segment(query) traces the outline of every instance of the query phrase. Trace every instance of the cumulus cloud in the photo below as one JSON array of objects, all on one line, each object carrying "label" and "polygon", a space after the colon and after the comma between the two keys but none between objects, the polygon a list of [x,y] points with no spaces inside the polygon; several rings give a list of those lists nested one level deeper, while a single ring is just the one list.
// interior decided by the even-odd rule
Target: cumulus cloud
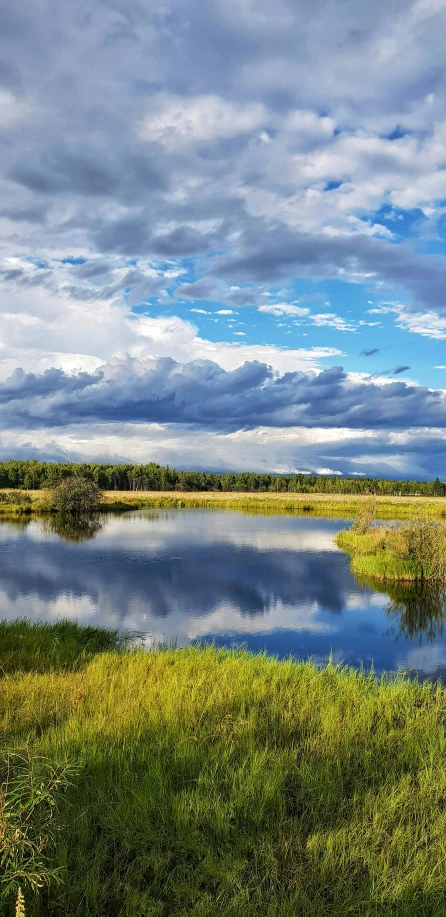
[{"label": "cumulus cloud", "polygon": [[446,396],[444,392],[399,382],[379,384],[351,381],[340,366],[318,373],[290,372],[280,375],[261,362],[247,363],[231,371],[224,371],[218,364],[204,360],[180,364],[169,358],[141,361],[128,357],[114,360],[91,373],[68,374],[60,370],[48,370],[40,375],[17,370],[0,385],[0,414],[4,428],[56,427],[74,423],[131,421],[145,423],[177,424],[206,429],[233,430],[259,426],[292,427],[402,428],[407,429],[422,425],[436,427],[446,424]]}]

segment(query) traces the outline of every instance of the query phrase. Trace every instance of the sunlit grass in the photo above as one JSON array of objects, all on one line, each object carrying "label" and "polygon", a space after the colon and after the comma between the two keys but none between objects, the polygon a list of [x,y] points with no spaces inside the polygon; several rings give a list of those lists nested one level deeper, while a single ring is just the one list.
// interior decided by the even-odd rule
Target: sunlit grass
[{"label": "sunlit grass", "polygon": [[312,665],[229,651],[194,648],[179,650],[100,653],[81,665],[45,673],[17,672],[0,678],[0,727],[8,750],[26,743],[53,762],[76,761],[80,772],[70,793],[51,867],[65,867],[64,884],[26,901],[27,914],[37,917],[156,917],[260,917],[345,917],[433,917],[445,914],[446,797],[445,740],[446,695],[442,687],[408,682],[402,678],[387,681],[330,665],[321,671]]},{"label": "sunlit grass", "polygon": [[358,576],[372,577],[383,580],[446,580],[446,524],[427,519],[419,519],[392,526],[370,526],[364,530],[354,525],[350,530],[338,533],[335,539],[337,545],[347,551],[352,556],[351,569]]},{"label": "sunlit grass", "polygon": [[[231,509],[252,513],[310,515],[316,516],[353,518],[370,499],[365,496],[279,493],[215,492],[196,493],[188,492],[122,492],[108,491],[103,493],[103,507],[109,509],[156,508],[202,508]],[[429,516],[436,516],[440,517],[446,513],[446,502],[440,498],[412,497],[378,497],[376,499],[376,517],[381,519],[410,518]]]},{"label": "sunlit grass", "polygon": [[[102,497],[102,507],[108,511],[122,511],[134,509],[199,508],[232,509],[252,513],[310,515],[328,517],[354,518],[370,498],[364,495],[353,495],[236,492],[188,492],[104,491]],[[446,516],[446,500],[442,498],[419,497],[376,496],[376,517],[381,519],[414,518],[430,516],[441,517]],[[50,511],[51,507],[46,490],[27,491],[32,500],[31,505],[25,508],[0,502],[0,515],[5,516],[23,512],[40,514]],[[10,494],[13,500],[14,491],[2,491]]]}]

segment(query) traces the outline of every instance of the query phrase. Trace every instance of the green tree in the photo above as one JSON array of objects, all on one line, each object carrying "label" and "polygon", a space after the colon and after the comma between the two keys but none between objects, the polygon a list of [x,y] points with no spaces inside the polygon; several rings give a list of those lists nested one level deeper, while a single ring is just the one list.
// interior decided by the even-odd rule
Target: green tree
[{"label": "green tree", "polygon": [[93,513],[98,510],[100,502],[101,494],[98,487],[94,482],[78,476],[74,476],[63,481],[53,490],[52,497],[52,502],[55,510],[61,514],[70,515],[80,517]]}]

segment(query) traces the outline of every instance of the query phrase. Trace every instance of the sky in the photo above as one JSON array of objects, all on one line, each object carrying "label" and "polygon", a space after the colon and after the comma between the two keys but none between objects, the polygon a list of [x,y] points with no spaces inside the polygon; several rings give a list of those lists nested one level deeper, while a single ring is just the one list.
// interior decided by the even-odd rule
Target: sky
[{"label": "sky", "polygon": [[425,479],[446,477],[446,97],[446,0],[343,0],[77,0],[0,2],[0,458],[157,462],[181,468],[323,473]]}]

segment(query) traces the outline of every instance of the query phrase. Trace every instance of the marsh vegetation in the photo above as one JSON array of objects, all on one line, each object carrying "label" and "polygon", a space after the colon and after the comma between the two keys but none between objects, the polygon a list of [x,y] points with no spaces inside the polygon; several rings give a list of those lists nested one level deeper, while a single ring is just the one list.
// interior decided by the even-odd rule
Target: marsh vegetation
[{"label": "marsh vegetation", "polygon": [[428,519],[417,519],[395,525],[385,526],[367,524],[363,525],[361,520],[353,525],[349,531],[340,532],[336,537],[336,544],[351,554],[351,570],[358,576],[366,576],[384,580],[412,580],[417,581],[446,580],[446,524]]},{"label": "marsh vegetation", "polygon": [[[53,817],[51,843],[42,853],[48,874],[57,869],[61,882],[48,881],[36,894],[29,885],[23,886],[28,917],[104,917],[155,915],[159,917],[262,915],[330,917],[357,913],[369,917],[414,917],[443,914],[446,883],[444,868],[445,733],[446,695],[440,686],[381,679],[331,665],[321,671],[312,665],[208,648],[153,652],[106,650],[101,641],[113,645],[116,637],[76,631],[44,628],[40,637],[34,628],[15,624],[0,630],[0,665],[10,667],[0,680],[0,716],[3,757],[25,753],[50,763],[56,773],[69,762],[75,762],[76,774],[62,794]],[[10,664],[11,642],[16,642],[18,626],[25,651]],[[13,899],[2,902],[5,917],[12,913]],[[44,669],[44,644],[48,646],[48,667]]]}]

